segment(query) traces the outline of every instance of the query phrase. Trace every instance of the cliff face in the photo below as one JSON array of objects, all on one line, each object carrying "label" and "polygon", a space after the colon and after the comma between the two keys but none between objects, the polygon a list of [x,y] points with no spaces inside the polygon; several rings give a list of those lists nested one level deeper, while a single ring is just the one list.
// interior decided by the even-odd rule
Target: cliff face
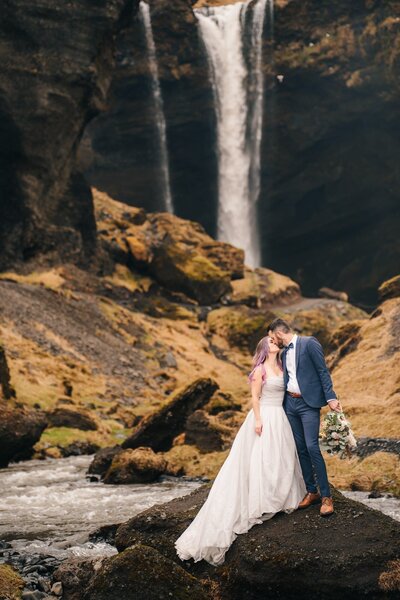
[{"label": "cliff face", "polygon": [[[275,2],[274,36],[271,42],[266,30],[264,37],[264,67],[265,83],[260,212],[264,264],[290,274],[311,294],[321,285],[345,289],[356,299],[370,303],[376,300],[375,291],[382,280],[396,274],[399,257],[396,233],[400,222],[399,173],[396,158],[399,152],[399,90],[398,77],[400,50],[400,11],[398,3],[366,0],[329,2],[324,0]],[[171,5],[162,0],[150,0],[152,20],[166,119],[173,196],[178,214],[201,222],[211,234],[215,234],[217,202],[217,169],[215,151],[215,117],[204,49],[199,41],[195,18],[188,0],[180,0]],[[160,173],[148,63],[145,50],[142,25],[138,20],[119,39],[119,59],[112,86],[108,112],[92,123],[85,136],[81,159],[90,181],[119,199],[151,209],[161,208],[161,191],[156,185]],[[282,83],[276,78],[283,74]]]},{"label": "cliff face", "polygon": [[[197,31],[197,22],[189,0],[177,0],[172,3],[162,0],[150,0],[151,22],[157,56],[157,63],[166,121],[171,181],[176,212],[182,217],[200,221],[211,234],[215,233],[217,190],[217,168],[214,144],[215,119],[206,58]],[[80,163],[89,181],[113,196],[132,205],[140,205],[149,210],[164,210],[160,157],[151,71],[143,21],[138,13],[126,30],[118,37],[117,62],[109,97],[109,110],[94,121],[87,129],[80,150]]]},{"label": "cliff face", "polygon": [[101,0],[95,3],[88,0],[77,0],[59,5],[49,0],[18,1],[10,0],[3,3],[0,24],[0,59],[3,66],[0,78],[0,190],[0,269],[19,259],[27,259],[39,252],[53,252],[69,258],[90,252],[95,242],[95,225],[91,192],[76,167],[75,154],[84,128],[90,119],[103,107],[113,68],[113,38],[131,12],[136,0]]}]

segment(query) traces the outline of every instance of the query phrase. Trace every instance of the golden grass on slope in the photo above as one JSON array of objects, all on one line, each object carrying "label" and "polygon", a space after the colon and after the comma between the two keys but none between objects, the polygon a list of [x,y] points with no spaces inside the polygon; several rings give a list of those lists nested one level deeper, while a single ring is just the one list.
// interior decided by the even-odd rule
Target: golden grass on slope
[{"label": "golden grass on slope", "polygon": [[359,436],[400,438],[400,297],[382,303],[379,315],[363,322],[359,333],[360,341],[356,349],[341,359],[338,365],[333,371],[334,387],[340,398],[345,412],[351,421],[355,433]]},{"label": "golden grass on slope", "polygon": [[60,289],[65,282],[63,275],[63,267],[59,267],[48,270],[38,271],[34,271],[28,274],[20,274],[13,272],[4,272],[0,273],[0,280],[10,280],[19,283],[23,283],[37,285],[41,285],[49,289],[56,290]]},{"label": "golden grass on slope", "polygon": [[391,493],[400,496],[400,460],[396,455],[383,452],[378,452],[362,460],[355,458],[348,460],[342,460],[337,457],[325,456],[328,472],[330,482],[336,487],[340,489],[351,489],[355,491],[364,491],[377,490]]}]

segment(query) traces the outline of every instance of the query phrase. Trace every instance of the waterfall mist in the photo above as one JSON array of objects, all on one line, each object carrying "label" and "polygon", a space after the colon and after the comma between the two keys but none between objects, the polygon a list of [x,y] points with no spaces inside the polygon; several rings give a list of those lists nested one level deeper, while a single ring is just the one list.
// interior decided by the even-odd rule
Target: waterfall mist
[{"label": "waterfall mist", "polygon": [[218,238],[241,248],[245,251],[245,262],[253,267],[261,265],[260,239],[257,218],[257,202],[260,192],[260,148],[262,132],[263,108],[262,38],[267,5],[272,12],[272,0],[258,0],[258,3],[238,3],[216,7],[208,7],[194,10],[198,19],[200,32],[207,54],[213,90],[217,123],[218,177]]},{"label": "waterfall mist", "polygon": [[174,212],[171,189],[168,150],[166,132],[166,123],[161,89],[159,80],[156,49],[154,39],[151,21],[150,9],[149,5],[142,0],[139,5],[140,17],[144,27],[149,66],[152,82],[152,87],[155,111],[155,117],[159,141],[160,163],[161,174],[164,205],[165,210],[172,213]]}]

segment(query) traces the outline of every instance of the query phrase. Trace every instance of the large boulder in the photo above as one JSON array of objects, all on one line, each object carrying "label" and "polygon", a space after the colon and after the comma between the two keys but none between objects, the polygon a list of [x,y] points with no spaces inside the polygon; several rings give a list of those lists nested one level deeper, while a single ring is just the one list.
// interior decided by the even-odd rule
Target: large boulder
[{"label": "large boulder", "polygon": [[64,427],[80,429],[85,431],[92,430],[96,430],[98,427],[96,420],[88,412],[75,409],[71,409],[63,407],[58,407],[46,414],[49,426],[54,427]]},{"label": "large boulder", "polygon": [[127,449],[115,455],[110,466],[105,474],[104,483],[109,484],[149,483],[157,480],[159,476],[165,472],[167,467],[167,462],[162,456],[155,453],[151,448],[144,447],[140,447],[135,449]]},{"label": "large boulder", "polygon": [[88,473],[90,474],[103,476],[111,465],[115,456],[124,450],[118,445],[114,445],[116,446],[102,448],[97,451],[88,469]]},{"label": "large boulder", "polygon": [[218,450],[225,450],[229,448],[233,440],[235,430],[223,424],[214,416],[210,415],[204,410],[196,410],[187,419],[185,431],[185,444],[195,444],[199,450],[203,452],[212,452]]},{"label": "large boulder", "polygon": [[178,600],[212,600],[200,581],[192,576],[184,569],[158,552],[152,547],[138,544],[115,556],[105,559],[101,567],[82,594],[82,600],[114,600],[118,598],[125,600],[156,600],[172,598]]},{"label": "large boulder", "polygon": [[132,432],[130,436],[122,443],[122,448],[137,448],[141,446],[147,446],[156,451],[164,451],[169,449],[172,445],[174,437],[183,431],[185,427],[186,420],[191,413],[205,405],[219,386],[214,380],[208,378],[204,378],[196,380],[185,388],[179,390],[156,411],[144,417]]},{"label": "large boulder", "polygon": [[23,408],[18,408],[8,403],[0,401],[0,467],[6,467],[11,460],[26,459],[32,455],[34,445],[40,438],[43,431],[47,427],[47,422],[44,414],[38,411],[34,411]]},{"label": "large boulder", "polygon": [[234,600],[264,600],[267,592],[269,598],[294,600],[299,598],[316,597],[326,600],[333,600],[339,596],[347,600],[352,600],[368,596],[375,599],[387,598],[379,580],[380,575],[388,570],[386,565],[398,556],[400,548],[400,524],[389,517],[346,498],[334,489],[333,493],[336,513],[328,520],[320,518],[318,505],[289,515],[279,515],[252,528],[248,534],[239,535],[227,553],[225,563],[219,567],[212,567],[206,562],[181,561],[175,551],[174,542],[192,521],[206,499],[211,483],[199,488],[191,494],[151,508],[139,514],[120,526],[117,531],[116,544],[120,553],[136,543],[150,546],[194,575],[202,579],[209,577],[221,583],[222,597]]},{"label": "large boulder", "polygon": [[61,582],[62,586],[62,600],[82,600],[82,593],[87,587],[90,581],[99,570],[104,560],[104,557],[88,558],[84,559],[77,557],[65,559],[54,572],[52,577],[54,582]]},{"label": "large boulder", "polygon": [[129,265],[150,274],[161,284],[171,290],[184,293],[201,304],[214,303],[231,290],[231,280],[243,277],[244,271],[244,251],[223,242],[216,241],[209,236],[200,224],[180,218],[168,213],[153,213],[147,214],[142,210],[133,207],[129,207],[109,198],[106,194],[95,191],[96,214],[98,218],[100,235]]}]

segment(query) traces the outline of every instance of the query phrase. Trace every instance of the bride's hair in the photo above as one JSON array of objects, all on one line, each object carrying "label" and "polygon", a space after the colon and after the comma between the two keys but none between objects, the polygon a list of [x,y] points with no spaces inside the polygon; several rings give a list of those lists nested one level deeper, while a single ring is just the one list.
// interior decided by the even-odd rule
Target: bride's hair
[{"label": "bride's hair", "polygon": [[[264,336],[258,343],[252,361],[252,369],[248,377],[249,382],[253,381],[254,377],[254,373],[257,367],[265,362],[269,355],[269,336]],[[283,370],[282,362],[278,352],[276,359],[280,370]],[[262,380],[264,384],[266,377],[266,372],[264,367],[262,370]]]}]

